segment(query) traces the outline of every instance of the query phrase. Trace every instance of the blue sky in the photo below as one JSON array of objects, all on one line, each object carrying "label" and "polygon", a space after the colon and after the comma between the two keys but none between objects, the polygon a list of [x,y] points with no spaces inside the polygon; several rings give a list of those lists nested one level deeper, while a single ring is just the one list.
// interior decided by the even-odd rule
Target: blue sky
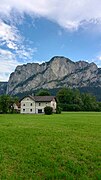
[{"label": "blue sky", "polygon": [[45,61],[49,61],[53,56],[64,56],[69,58],[74,61],[84,60],[90,62],[95,62],[101,68],[101,0],[74,0],[61,0],[63,1],[55,0],[38,0],[21,0],[21,2],[17,0],[0,0],[0,81],[7,81],[11,72],[15,69],[17,65],[25,64],[31,62],[36,62],[41,63]]}]

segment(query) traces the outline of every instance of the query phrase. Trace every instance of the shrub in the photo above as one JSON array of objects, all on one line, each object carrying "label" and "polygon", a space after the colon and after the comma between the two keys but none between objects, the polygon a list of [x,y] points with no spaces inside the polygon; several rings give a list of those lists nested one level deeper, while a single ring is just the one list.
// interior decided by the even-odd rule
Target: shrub
[{"label": "shrub", "polygon": [[56,114],[61,114],[61,110],[62,110],[60,106],[57,104],[56,110]]},{"label": "shrub", "polygon": [[49,106],[46,106],[44,109],[45,114],[49,115],[53,113],[53,108]]}]

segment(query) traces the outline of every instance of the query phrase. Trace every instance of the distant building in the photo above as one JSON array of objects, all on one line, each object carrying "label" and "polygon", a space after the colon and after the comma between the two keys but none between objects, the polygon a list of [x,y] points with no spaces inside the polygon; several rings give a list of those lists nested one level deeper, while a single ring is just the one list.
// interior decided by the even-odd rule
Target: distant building
[{"label": "distant building", "polygon": [[13,108],[18,114],[20,112],[21,108],[21,104],[18,102],[13,104]]},{"label": "distant building", "polygon": [[44,108],[47,106],[49,106],[53,108],[53,112],[56,112],[56,98],[53,96],[28,96],[24,97],[21,101],[21,108],[20,112],[23,114],[35,114],[44,113]]}]

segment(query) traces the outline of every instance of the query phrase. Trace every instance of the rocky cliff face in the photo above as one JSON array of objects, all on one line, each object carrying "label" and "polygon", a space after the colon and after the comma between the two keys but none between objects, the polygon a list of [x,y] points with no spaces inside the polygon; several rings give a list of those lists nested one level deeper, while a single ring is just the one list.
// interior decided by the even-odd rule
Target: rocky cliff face
[{"label": "rocky cliff face", "polygon": [[53,57],[49,62],[46,62],[42,64],[34,63],[30,64],[30,63],[25,65],[19,66],[14,70],[16,71],[12,73],[9,79],[7,87],[7,92],[5,93],[9,94],[14,95],[20,92],[21,93],[23,93],[27,91],[33,91],[40,88],[45,88],[50,89],[64,87],[62,86],[69,87],[76,87],[97,86],[101,86],[101,69],[98,68],[95,63],[90,63],[83,61],[74,62],[69,59],[64,57],[60,57],[56,56],[57,57]]},{"label": "rocky cliff face", "polygon": [[0,82],[0,95],[5,94],[6,94],[7,84],[7,82]]}]

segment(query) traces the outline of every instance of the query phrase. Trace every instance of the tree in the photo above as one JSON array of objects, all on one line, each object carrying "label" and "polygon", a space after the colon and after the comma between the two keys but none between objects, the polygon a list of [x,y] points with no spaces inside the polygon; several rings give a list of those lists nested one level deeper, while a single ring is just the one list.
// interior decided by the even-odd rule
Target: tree
[{"label": "tree", "polygon": [[57,94],[57,98],[61,108],[62,108],[63,111],[82,111],[80,110],[85,111],[100,111],[101,107],[100,103],[97,102],[95,96],[91,95],[92,94],[84,93],[82,95],[78,89],[74,89],[64,88],[60,90],[59,91]]},{"label": "tree", "polygon": [[0,98],[0,112],[3,113],[9,113],[13,112],[13,106],[14,102],[17,102],[19,100],[15,97],[16,98],[12,97],[8,96],[10,95],[1,95]]},{"label": "tree", "polygon": [[56,109],[56,114],[61,114],[61,108],[58,103]]},{"label": "tree", "polygon": [[97,106],[97,111],[101,111],[101,102],[97,102],[98,108]]},{"label": "tree", "polygon": [[3,95],[1,96],[0,97],[0,111],[3,113],[7,113],[9,110],[10,98],[11,97],[7,95]]},{"label": "tree", "polygon": [[82,102],[81,95],[79,91],[80,90],[75,89],[74,91],[74,89],[66,88],[62,88],[62,89],[58,91],[57,96],[57,98],[61,108],[62,108],[63,111],[80,111],[82,107],[83,102],[82,104]]},{"label": "tree", "polygon": [[39,90],[38,93],[35,94],[38,96],[50,96],[51,95],[49,91],[46,89],[41,89],[43,90]]},{"label": "tree", "polygon": [[95,96],[92,95],[88,93],[83,93],[82,95],[83,109],[85,111],[96,111],[98,108],[98,104],[96,100]]},{"label": "tree", "polygon": [[72,90],[68,88],[63,88],[59,90],[57,94],[57,98],[59,102],[65,104],[69,103],[69,105],[72,101]]}]

